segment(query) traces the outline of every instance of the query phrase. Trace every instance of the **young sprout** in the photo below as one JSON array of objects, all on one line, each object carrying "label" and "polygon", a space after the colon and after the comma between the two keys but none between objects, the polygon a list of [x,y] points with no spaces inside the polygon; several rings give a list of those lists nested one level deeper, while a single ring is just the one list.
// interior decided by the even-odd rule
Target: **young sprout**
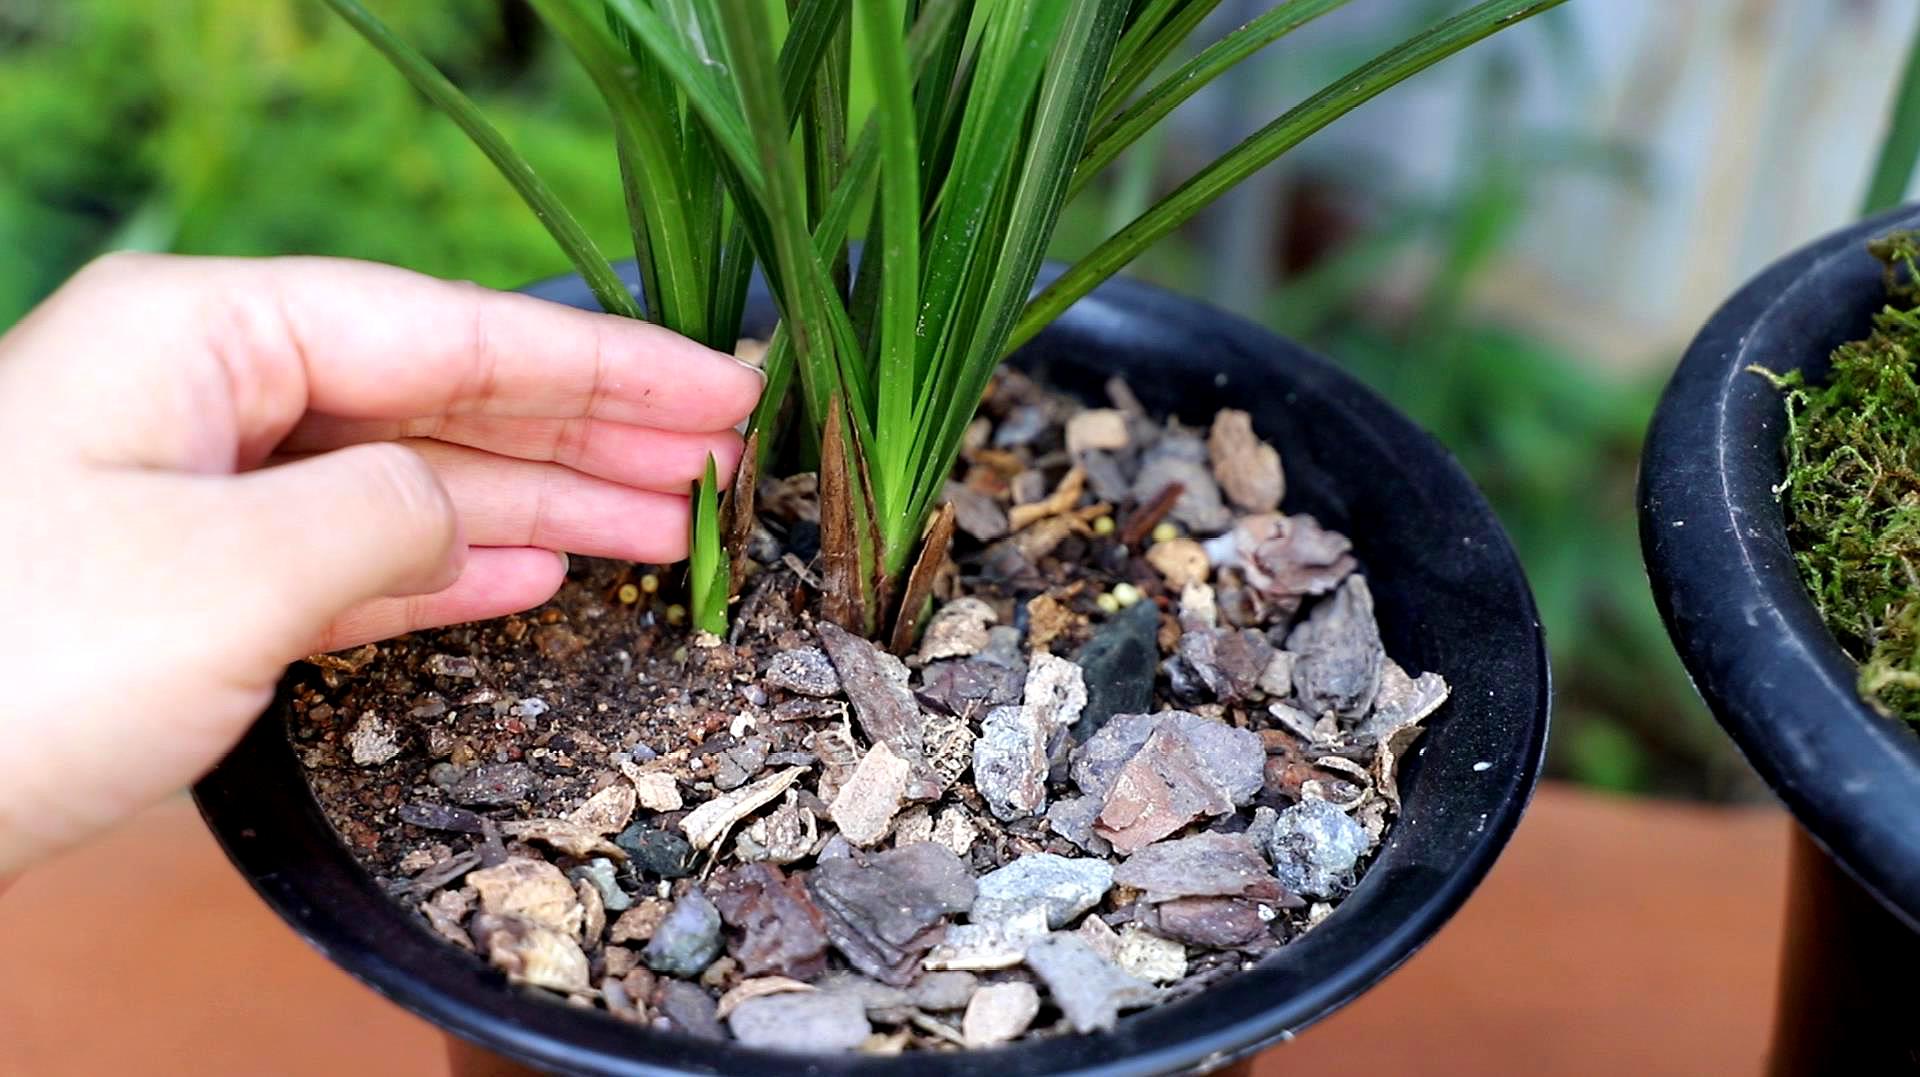
[{"label": "young sprout", "polygon": [[1122,607],[1119,601],[1112,592],[1103,592],[1097,596],[1095,602],[1098,609],[1105,614],[1112,615],[1118,613]]},{"label": "young sprout", "polygon": [[1140,602],[1144,597],[1141,591],[1135,585],[1125,582],[1115,585],[1110,594],[1121,608],[1128,608]]},{"label": "young sprout", "polygon": [[651,595],[658,591],[660,583],[658,575],[654,573],[646,573],[641,578],[639,582],[640,589],[644,594]]},{"label": "young sprout", "polygon": [[716,635],[726,632],[731,568],[728,552],[722,548],[719,515],[720,486],[718,481],[716,459],[709,453],[702,479],[695,487],[692,498],[692,525],[688,567],[690,602],[696,629]]},{"label": "young sprout", "polygon": [[1116,523],[1111,515],[1103,515],[1095,519],[1092,524],[1092,529],[1096,535],[1105,536],[1113,534],[1116,529]]},{"label": "young sprout", "polygon": [[621,584],[618,590],[617,595],[619,602],[624,605],[633,605],[639,600],[641,593],[640,588],[632,583]]},{"label": "young sprout", "polygon": [[1162,521],[1151,531],[1151,539],[1153,543],[1158,544],[1172,541],[1180,536],[1178,530],[1174,524],[1168,521]]}]

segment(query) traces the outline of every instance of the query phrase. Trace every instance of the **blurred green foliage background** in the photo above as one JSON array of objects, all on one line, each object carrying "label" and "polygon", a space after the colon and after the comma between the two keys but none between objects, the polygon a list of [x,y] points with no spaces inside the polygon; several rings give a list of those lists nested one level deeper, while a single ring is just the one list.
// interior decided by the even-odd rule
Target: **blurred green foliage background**
[{"label": "blurred green foliage background", "polygon": [[[541,227],[456,128],[428,110],[358,37],[319,6],[298,0],[8,0],[0,8],[0,218],[0,326],[8,323],[94,253],[114,247],[239,255],[322,253],[370,258],[503,287],[567,267]],[[397,26],[491,108],[500,126],[534,159],[606,248],[617,252],[627,234],[596,99],[586,80],[544,48],[523,8],[485,0],[387,5]]]},{"label": "blurred green foliage background", "polygon": [[[538,224],[462,135],[418,100],[362,41],[306,0],[0,0],[0,297],[0,329],[10,324],[90,257],[115,247],[231,255],[322,253],[373,259],[506,287],[568,268]],[[1547,167],[1578,167],[1633,183],[1630,159],[1501,117],[1499,64],[1477,81],[1476,164],[1440,199],[1397,196],[1365,167],[1289,166],[1280,181],[1256,188],[1285,234],[1273,236],[1262,281],[1236,298],[1241,311],[1318,347],[1379,387],[1450,446],[1488,492],[1526,560],[1555,655],[1558,696],[1552,767],[1556,774],[1615,790],[1717,798],[1752,796],[1745,772],[1703,712],[1665,642],[1641,572],[1633,519],[1633,466],[1659,381],[1596,369],[1570,345],[1524,332],[1480,312],[1468,298],[1529,211],[1530,183]],[[627,243],[616,173],[597,99],[514,0],[380,4],[381,13],[481,102],[613,255]],[[1149,143],[1068,215],[1059,243],[1077,249],[1173,180],[1177,149]],[[1191,291],[1213,249],[1204,220],[1195,234],[1152,253],[1136,274]],[[1359,48],[1320,59],[1344,66]]]}]

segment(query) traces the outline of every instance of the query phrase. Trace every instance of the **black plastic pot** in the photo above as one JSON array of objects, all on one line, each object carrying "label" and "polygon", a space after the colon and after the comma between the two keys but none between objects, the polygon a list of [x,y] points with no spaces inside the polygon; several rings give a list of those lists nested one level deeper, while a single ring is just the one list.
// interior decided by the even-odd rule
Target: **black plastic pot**
[{"label": "black plastic pot", "polygon": [[1834,346],[1864,336],[1885,298],[1879,263],[1864,250],[1867,239],[1893,229],[1920,227],[1920,210],[1905,208],[1840,231],[1784,257],[1748,284],[1717,311],[1688,349],[1659,406],[1645,443],[1641,479],[1641,536],[1654,593],[1675,645],[1701,694],[1748,759],[1818,845],[1796,848],[1775,1066],[1779,1073],[1813,1072],[1844,1060],[1872,1072],[1912,1071],[1920,1058],[1920,1027],[1906,1004],[1920,956],[1913,931],[1920,923],[1920,737],[1865,705],[1856,692],[1857,669],[1825,628],[1795,569],[1776,486],[1783,477],[1784,410],[1780,393],[1748,367],[1823,377]]},{"label": "black plastic pot", "polygon": [[[378,890],[339,843],[310,795],[278,715],[271,711],[195,790],[202,812],[233,860],[268,903],[316,948],[385,996],[477,1045],[545,1069],[590,1074],[726,1073],[918,1074],[1159,1074],[1210,1070],[1290,1037],[1384,977],[1434,934],[1480,881],[1515,827],[1539,775],[1548,722],[1548,665],[1532,599],[1511,547],[1486,503],[1439,444],[1354,380],[1298,347],[1208,307],[1137,283],[1113,283],[1079,304],[1021,353],[1017,362],[1058,387],[1093,398],[1113,374],[1125,376],[1145,403],[1202,424],[1223,406],[1248,409],[1287,462],[1289,511],[1308,511],[1352,536],[1370,579],[1389,651],[1412,669],[1441,671],[1454,689],[1403,771],[1404,817],[1358,888],[1328,920],[1250,971],[1192,999],[1127,1017],[1110,1033],[1047,1040],[990,1051],[887,1059],[782,1055],[652,1033],[512,986],[469,955],[449,947]],[[529,287],[534,294],[584,308],[593,302],[577,279],[560,279]]]}]

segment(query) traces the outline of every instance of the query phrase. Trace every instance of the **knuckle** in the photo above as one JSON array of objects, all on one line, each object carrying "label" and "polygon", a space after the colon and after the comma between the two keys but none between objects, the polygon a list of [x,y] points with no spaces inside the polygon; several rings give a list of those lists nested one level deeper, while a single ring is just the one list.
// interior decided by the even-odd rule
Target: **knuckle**
[{"label": "knuckle", "polygon": [[476,287],[465,294],[467,310],[466,321],[468,338],[467,349],[470,367],[469,384],[458,387],[453,399],[468,401],[467,410],[484,411],[498,393],[497,377],[500,358],[495,347],[494,316],[490,305],[482,300],[482,291]]},{"label": "knuckle", "polygon": [[136,307],[144,312],[180,300],[175,285],[179,277],[172,270],[181,257],[140,252],[114,251],[96,256],[75,272],[57,292],[50,303],[64,300],[67,305],[83,313],[107,307]]},{"label": "knuckle", "polygon": [[86,263],[74,276],[74,283],[92,286],[110,286],[150,277],[156,270],[164,268],[174,260],[171,256],[132,251],[111,251],[96,256]]}]

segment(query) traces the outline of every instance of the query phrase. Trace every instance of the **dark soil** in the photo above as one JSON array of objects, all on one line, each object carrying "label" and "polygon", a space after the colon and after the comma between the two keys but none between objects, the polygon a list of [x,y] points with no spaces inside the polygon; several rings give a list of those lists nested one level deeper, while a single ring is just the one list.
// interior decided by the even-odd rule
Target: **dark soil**
[{"label": "dark soil", "polygon": [[1280,516],[1280,462],[1231,411],[1204,433],[1150,421],[1117,385],[1114,408],[1089,411],[1006,374],[991,393],[952,488],[960,535],[918,652],[899,660],[813,619],[818,532],[809,476],[763,485],[750,565],[727,640],[689,633],[670,571],[580,561],[552,604],[522,616],[426,633],[297,666],[286,724],[323,811],[367,870],[436,932],[516,979],[655,1027],[794,1050],[938,1050],[1110,1026],[1118,1013],[1204,988],[1311,928],[1352,888],[1399,807],[1393,765],[1447,691],[1437,675],[1410,676],[1383,655],[1368,593],[1344,539],[1305,516]]}]

